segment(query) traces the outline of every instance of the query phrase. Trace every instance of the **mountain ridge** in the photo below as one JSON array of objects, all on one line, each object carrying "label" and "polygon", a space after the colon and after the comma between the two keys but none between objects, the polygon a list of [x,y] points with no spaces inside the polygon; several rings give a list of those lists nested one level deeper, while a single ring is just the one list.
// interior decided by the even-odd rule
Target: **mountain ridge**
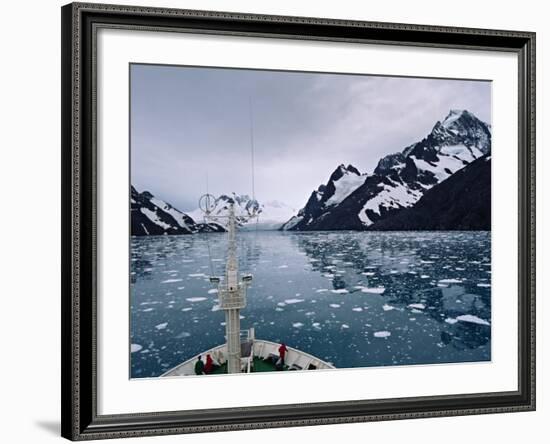
[{"label": "mountain ridge", "polygon": [[436,122],[431,131],[425,138],[404,148],[400,151],[381,158],[373,172],[369,174],[361,174],[358,169],[351,165],[346,167],[341,163],[331,175],[328,181],[313,191],[303,208],[280,228],[291,231],[336,230],[370,230],[379,221],[404,208],[411,208],[419,201],[426,191],[441,183],[469,164],[491,152],[491,127],[467,110],[450,110],[445,119]]}]

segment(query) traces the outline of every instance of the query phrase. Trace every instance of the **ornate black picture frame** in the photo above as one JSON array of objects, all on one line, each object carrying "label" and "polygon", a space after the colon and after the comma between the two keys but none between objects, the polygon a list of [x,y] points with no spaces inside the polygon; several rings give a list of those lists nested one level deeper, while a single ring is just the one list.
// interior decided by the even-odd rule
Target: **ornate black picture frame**
[{"label": "ornate black picture frame", "polygon": [[[79,3],[73,3],[62,7],[62,319],[62,436],[72,440],[96,439],[276,427],[522,411],[535,410],[535,33],[527,32],[459,28],[299,17],[273,16]],[[100,28],[119,28],[134,30],[185,32],[356,43],[367,43],[510,52],[517,55],[519,70],[519,125],[518,154],[519,165],[518,300],[518,391],[443,396],[434,396],[267,406],[154,412],[135,414],[97,415],[96,335],[97,331],[96,217],[97,213],[96,112],[96,31]]]}]

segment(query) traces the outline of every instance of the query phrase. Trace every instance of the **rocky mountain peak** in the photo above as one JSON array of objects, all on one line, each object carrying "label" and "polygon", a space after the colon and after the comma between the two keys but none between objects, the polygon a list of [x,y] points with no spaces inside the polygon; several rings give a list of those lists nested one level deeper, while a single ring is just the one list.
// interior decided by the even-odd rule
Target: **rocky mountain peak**
[{"label": "rocky mountain peak", "polygon": [[361,175],[355,166],[342,164],[332,173],[329,180],[325,186],[312,193],[304,208],[282,228],[290,230],[367,229],[377,221],[384,219],[396,211],[414,206],[426,191],[449,178],[466,166],[489,153],[491,149],[491,128],[466,109],[451,109],[444,119],[435,123],[431,132],[423,139],[406,147],[402,151],[387,155],[380,159],[372,175],[368,174]]}]

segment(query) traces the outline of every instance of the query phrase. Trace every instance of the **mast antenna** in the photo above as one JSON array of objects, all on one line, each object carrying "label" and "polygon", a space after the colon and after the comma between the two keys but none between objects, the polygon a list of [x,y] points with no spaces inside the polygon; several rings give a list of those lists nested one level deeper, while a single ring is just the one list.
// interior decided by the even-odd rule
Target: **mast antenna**
[{"label": "mast antenna", "polygon": [[253,97],[249,96],[249,112],[250,134],[251,160],[251,167],[252,197],[255,201],[255,178],[254,173],[255,169],[254,148],[254,130],[253,113],[252,98]]}]

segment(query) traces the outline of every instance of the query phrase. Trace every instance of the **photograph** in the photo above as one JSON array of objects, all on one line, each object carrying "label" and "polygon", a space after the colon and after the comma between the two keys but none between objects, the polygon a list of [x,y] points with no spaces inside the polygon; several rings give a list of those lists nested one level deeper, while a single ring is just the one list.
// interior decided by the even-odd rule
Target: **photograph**
[{"label": "photograph", "polygon": [[485,79],[434,78],[131,63],[129,69],[130,174],[128,188],[130,277],[128,358],[131,378],[176,377],[421,365],[450,365],[491,361],[491,153],[492,81]]}]

